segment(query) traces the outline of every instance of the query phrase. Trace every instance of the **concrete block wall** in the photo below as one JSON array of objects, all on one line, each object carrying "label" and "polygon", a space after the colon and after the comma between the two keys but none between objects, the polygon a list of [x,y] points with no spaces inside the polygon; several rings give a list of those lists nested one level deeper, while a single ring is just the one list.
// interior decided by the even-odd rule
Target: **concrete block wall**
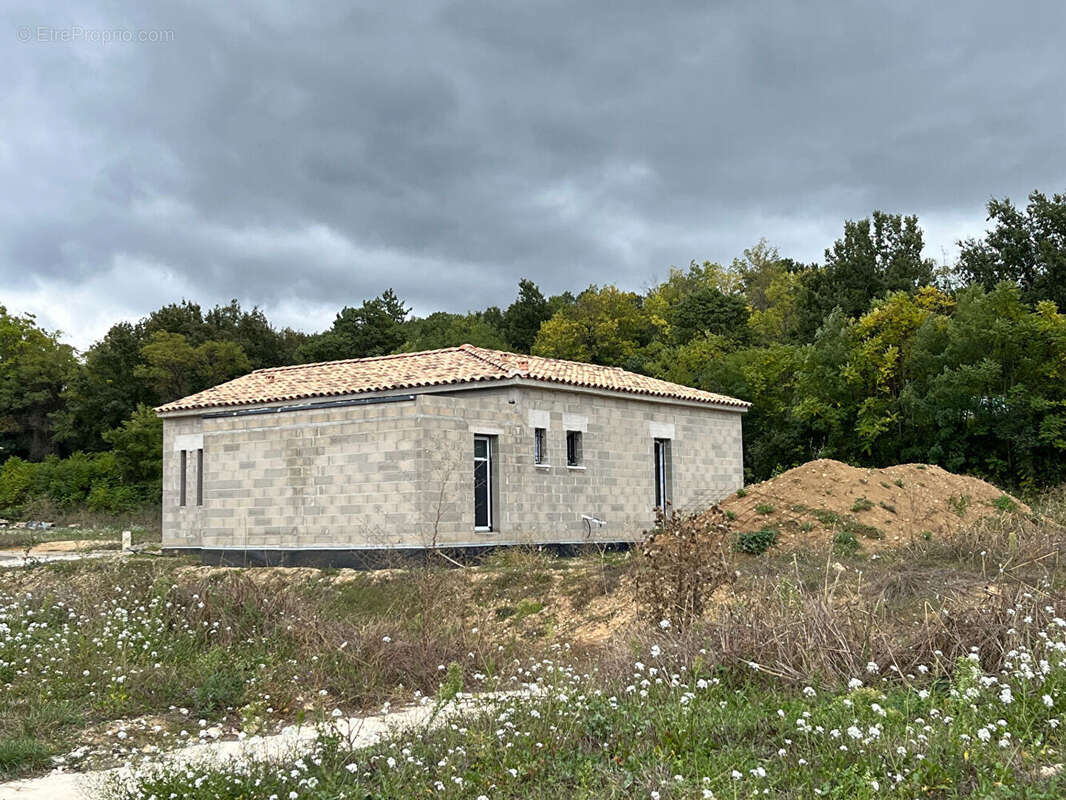
[{"label": "concrete block wall", "polygon": [[[593,531],[595,538],[614,540],[634,538],[653,523],[653,438],[671,438],[671,496],[677,508],[703,508],[742,485],[741,413],[607,395],[519,385],[420,395],[412,401],[230,417],[184,416],[167,418],[164,423],[163,536],[166,547],[269,548],[447,546],[583,540],[582,513],[607,520],[607,527]],[[494,531],[473,531],[473,435],[494,436]],[[179,507],[179,443],[193,443],[202,434],[204,453],[204,506],[195,507],[195,452],[188,457],[188,506]],[[569,427],[582,430],[583,462],[579,470],[566,466],[565,433]],[[533,427],[548,427],[548,465],[533,464]]]},{"label": "concrete block wall", "polygon": [[[441,418],[450,420],[448,425],[433,425],[431,414],[424,415],[426,436],[448,445],[426,449],[426,457],[440,472],[442,464],[460,463],[455,490],[445,493],[452,500],[436,531],[438,543],[582,541],[585,536],[582,514],[608,521],[604,528],[592,528],[595,539],[614,540],[635,538],[654,524],[654,438],[671,439],[671,500],[676,509],[701,510],[743,485],[741,413],[562,390],[522,387],[512,389],[482,390],[461,395],[426,397],[424,408],[440,408]],[[495,476],[498,486],[494,532],[473,535],[473,435],[479,433],[497,437]],[[566,465],[566,430],[581,430],[583,458],[578,469]],[[547,465],[534,465],[534,427],[547,427]],[[426,496],[439,496],[439,481],[427,489]]]}]

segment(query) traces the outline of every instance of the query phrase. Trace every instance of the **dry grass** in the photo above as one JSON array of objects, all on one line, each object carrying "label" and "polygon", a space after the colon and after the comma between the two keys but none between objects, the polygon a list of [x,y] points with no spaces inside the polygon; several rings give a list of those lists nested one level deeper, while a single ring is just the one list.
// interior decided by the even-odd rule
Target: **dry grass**
[{"label": "dry grass", "polygon": [[[679,665],[697,658],[716,665],[721,673],[748,680],[759,675],[793,683],[842,683],[859,674],[897,675],[902,681],[923,667],[949,671],[957,659],[977,651],[984,669],[994,672],[1003,662],[1012,632],[1025,624],[1042,625],[1057,616],[1066,616],[1066,582],[1061,560],[1066,551],[1066,530],[1060,521],[1066,514],[1064,495],[1060,494],[1043,503],[1040,514],[1010,514],[982,519],[949,539],[919,540],[873,557],[840,558],[829,550],[758,558],[738,557],[734,564],[744,573],[730,591],[719,594],[702,621],[686,630],[665,632],[645,623],[631,626],[612,642],[612,656],[600,661],[602,670],[627,670],[633,652],[655,643],[677,655]],[[1021,622],[1015,609],[1023,608],[1031,623]]]}]

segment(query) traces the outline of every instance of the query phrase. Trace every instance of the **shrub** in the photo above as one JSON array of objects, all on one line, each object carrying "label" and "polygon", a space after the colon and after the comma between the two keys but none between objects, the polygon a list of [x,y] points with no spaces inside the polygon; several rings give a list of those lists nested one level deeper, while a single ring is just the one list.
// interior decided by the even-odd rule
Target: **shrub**
[{"label": "shrub", "polygon": [[638,607],[643,617],[655,623],[666,620],[680,628],[684,628],[702,615],[706,599],[720,586],[730,580],[733,574],[729,561],[727,543],[732,536],[732,526],[718,505],[700,514],[682,514],[674,510],[668,514],[658,511],[656,528],[645,536],[634,569]]},{"label": "shrub", "polygon": [[748,554],[759,555],[763,553],[776,543],[779,534],[777,530],[771,527],[765,527],[758,530],[740,533],[736,539],[735,549]]}]

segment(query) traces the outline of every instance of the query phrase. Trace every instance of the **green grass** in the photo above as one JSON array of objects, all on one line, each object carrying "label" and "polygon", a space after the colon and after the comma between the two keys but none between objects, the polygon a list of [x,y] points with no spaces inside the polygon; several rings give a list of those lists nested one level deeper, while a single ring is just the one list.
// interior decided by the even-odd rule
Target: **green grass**
[{"label": "green grass", "polygon": [[852,556],[858,553],[861,548],[859,541],[852,532],[844,530],[840,530],[833,536],[833,551],[837,554],[847,556]]},{"label": "green grass", "polygon": [[[158,737],[197,729],[197,720],[239,728],[247,718],[270,730],[313,711],[342,706],[353,713],[412,698],[415,691],[435,691],[439,678],[438,665],[458,660],[480,674],[492,674],[517,651],[509,640],[487,638],[487,633],[464,619],[478,614],[471,595],[463,592],[464,574],[457,570],[416,570],[390,574],[348,573],[340,581],[325,573],[313,578],[301,572],[227,570],[181,573],[187,560],[134,558],[119,562],[65,562],[0,573],[0,768],[12,776],[42,769],[45,756],[74,749],[89,730],[120,720],[156,719],[164,732],[139,731],[137,743],[168,744]],[[107,764],[135,741],[106,739],[92,746],[89,759]],[[517,619],[538,613],[543,602],[523,598],[514,606]],[[539,652],[532,642],[523,642],[522,653]]]},{"label": "green grass", "polygon": [[754,509],[756,513],[764,515],[768,515],[774,512],[775,508],[772,504],[765,503],[761,503],[756,505]]},{"label": "green grass", "polygon": [[9,778],[25,772],[39,770],[51,764],[51,758],[57,752],[46,740],[38,736],[25,736],[17,738],[0,737],[0,778]]},{"label": "green grass", "polygon": [[712,666],[701,660],[681,665],[670,657],[668,644],[641,652],[630,664],[630,674],[613,681],[584,676],[556,663],[523,663],[519,682],[536,681],[540,696],[484,700],[462,719],[453,717],[433,727],[418,726],[365,749],[349,750],[338,737],[326,738],[310,757],[277,762],[253,762],[238,769],[213,766],[146,768],[130,787],[116,779],[105,794],[112,800],[176,797],[204,800],[245,797],[354,798],[556,798],[729,798],[1020,797],[1050,800],[1066,793],[1066,775],[1041,773],[1040,767],[1059,763],[1066,733],[1057,723],[1066,705],[1066,672],[1057,656],[1047,677],[1029,678],[1021,668],[982,682],[983,672],[972,662],[932,665],[929,674],[900,681],[865,672],[857,679],[870,687],[793,686],[762,680],[721,680]]},{"label": "green grass", "polygon": [[736,495],[739,499],[745,497],[748,493],[746,489],[742,487],[736,490]]}]

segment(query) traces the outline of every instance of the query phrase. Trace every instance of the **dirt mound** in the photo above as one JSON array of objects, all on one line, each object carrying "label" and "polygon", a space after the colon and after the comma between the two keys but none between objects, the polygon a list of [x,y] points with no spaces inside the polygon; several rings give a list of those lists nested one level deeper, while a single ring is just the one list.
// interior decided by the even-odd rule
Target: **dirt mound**
[{"label": "dirt mound", "polygon": [[803,464],[763,483],[752,485],[720,503],[740,532],[772,528],[778,533],[777,546],[785,549],[836,542],[842,548],[869,550],[896,545],[918,538],[945,537],[983,518],[1011,511],[1030,513],[1029,507],[990,484],[975,478],[953,474],[935,465],[906,464],[878,469],[857,468],[828,458]]}]

